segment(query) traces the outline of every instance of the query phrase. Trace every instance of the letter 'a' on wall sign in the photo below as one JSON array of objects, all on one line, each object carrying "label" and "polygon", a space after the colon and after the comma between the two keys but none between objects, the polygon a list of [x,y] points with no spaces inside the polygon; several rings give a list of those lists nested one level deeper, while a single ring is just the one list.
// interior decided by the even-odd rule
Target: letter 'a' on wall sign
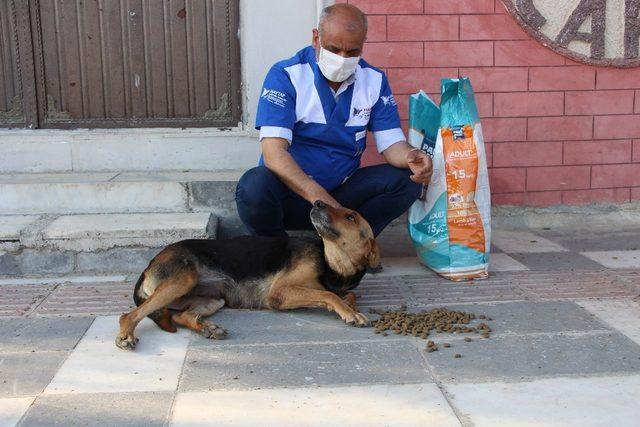
[{"label": "letter 'a' on wall sign", "polygon": [[574,60],[593,65],[620,67],[640,67],[640,0],[502,0],[509,12],[526,31],[544,45],[557,52]]}]

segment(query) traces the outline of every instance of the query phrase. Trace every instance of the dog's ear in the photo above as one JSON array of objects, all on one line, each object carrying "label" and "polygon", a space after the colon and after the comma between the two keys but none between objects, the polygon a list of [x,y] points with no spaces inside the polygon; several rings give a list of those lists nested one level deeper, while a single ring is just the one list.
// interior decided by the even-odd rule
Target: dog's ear
[{"label": "dog's ear", "polygon": [[380,264],[380,253],[379,248],[375,239],[371,238],[369,240],[370,246],[370,250],[367,256],[367,265],[372,268],[377,268]]}]

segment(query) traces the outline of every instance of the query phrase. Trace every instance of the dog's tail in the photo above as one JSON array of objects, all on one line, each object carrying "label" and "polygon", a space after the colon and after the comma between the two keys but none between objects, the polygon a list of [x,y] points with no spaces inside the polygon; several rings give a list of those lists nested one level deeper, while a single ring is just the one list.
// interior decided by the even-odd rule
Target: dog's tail
[{"label": "dog's tail", "polygon": [[[177,330],[171,319],[171,314],[166,307],[150,313],[147,317],[148,317],[152,320],[163,330],[174,334]],[[140,276],[135,286],[133,295],[134,303],[138,306],[142,305],[148,298],[143,289],[142,290],[142,285],[146,277],[146,270]]]},{"label": "dog's tail", "polygon": [[143,281],[144,283],[145,276],[145,272],[143,272],[140,276],[135,286],[133,295],[133,299],[136,306],[140,306],[147,298],[147,296],[143,294],[143,292],[141,288]]}]

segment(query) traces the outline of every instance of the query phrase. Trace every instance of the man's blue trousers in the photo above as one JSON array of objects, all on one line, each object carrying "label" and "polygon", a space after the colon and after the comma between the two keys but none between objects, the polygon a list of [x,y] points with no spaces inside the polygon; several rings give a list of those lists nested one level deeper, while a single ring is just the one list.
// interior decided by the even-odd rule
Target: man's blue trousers
[{"label": "man's blue trousers", "polygon": [[[286,230],[313,230],[309,215],[312,205],[287,187],[273,172],[264,166],[259,166],[249,170],[241,177],[236,190],[236,202],[240,217],[247,229],[254,235],[275,236],[286,236]],[[376,237],[393,219],[398,217],[407,210],[420,194],[421,185],[409,180],[410,170],[396,168],[387,164],[359,168],[349,179],[330,193],[342,206],[358,211],[369,223]]]}]

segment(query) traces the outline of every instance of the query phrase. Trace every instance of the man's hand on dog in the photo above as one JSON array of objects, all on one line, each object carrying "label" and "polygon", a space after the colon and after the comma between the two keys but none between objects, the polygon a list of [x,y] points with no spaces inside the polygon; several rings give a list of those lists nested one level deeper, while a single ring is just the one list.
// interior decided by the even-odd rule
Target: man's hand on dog
[{"label": "man's hand on dog", "polygon": [[407,152],[407,163],[409,168],[413,174],[409,177],[413,182],[424,184],[429,184],[433,170],[432,160],[424,151],[417,149]]}]

